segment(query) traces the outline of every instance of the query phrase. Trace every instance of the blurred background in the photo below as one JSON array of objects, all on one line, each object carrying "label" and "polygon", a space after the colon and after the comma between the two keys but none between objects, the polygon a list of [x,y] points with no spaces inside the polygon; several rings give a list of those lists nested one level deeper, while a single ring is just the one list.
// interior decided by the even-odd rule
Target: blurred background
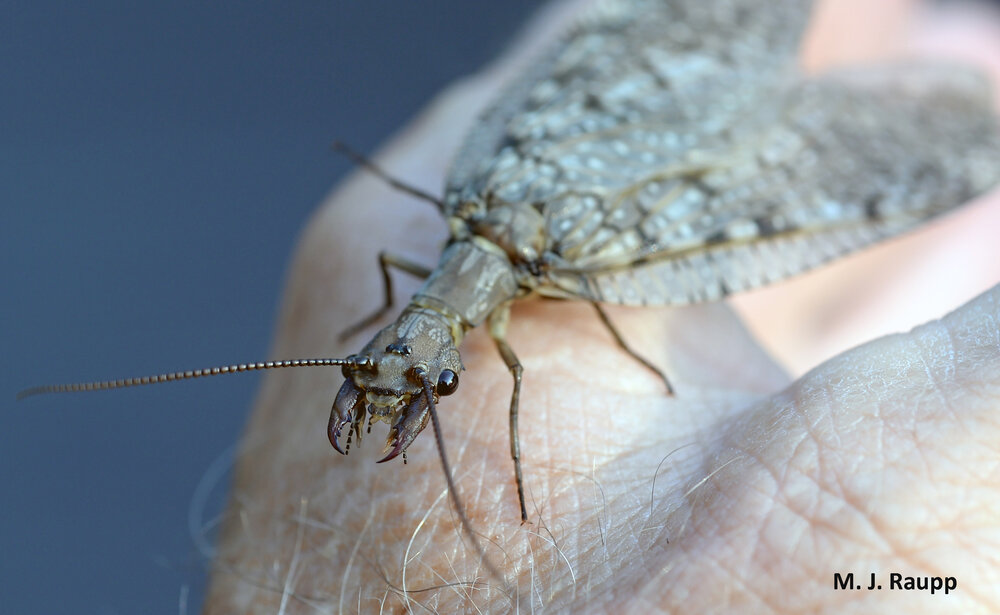
[{"label": "blurred background", "polygon": [[0,4],[0,248],[2,252],[0,476],[0,610],[6,613],[194,613],[203,601],[207,565],[199,528],[217,516],[225,499],[227,456],[239,436],[258,382],[255,374],[92,394],[38,397],[14,403],[16,391],[40,383],[113,378],[266,358],[285,270],[296,239],[311,211],[351,165],[328,151],[335,136],[368,153],[412,117],[438,90],[495,57],[540,0],[476,3],[449,0],[422,3],[382,0],[355,2],[130,3],[98,0],[82,3],[14,0]]}]

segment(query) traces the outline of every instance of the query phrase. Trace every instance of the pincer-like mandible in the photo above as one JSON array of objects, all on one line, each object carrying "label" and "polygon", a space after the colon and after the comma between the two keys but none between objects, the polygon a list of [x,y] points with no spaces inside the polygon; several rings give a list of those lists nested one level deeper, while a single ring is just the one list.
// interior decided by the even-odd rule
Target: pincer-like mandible
[{"label": "pincer-like mandible", "polygon": [[336,451],[345,455],[347,451],[340,449],[339,440],[343,427],[348,424],[357,425],[363,420],[365,411],[365,394],[348,378],[341,387],[333,404],[328,425],[328,437],[331,444]]},{"label": "pincer-like mandible", "polygon": [[429,417],[429,406],[427,398],[423,393],[412,397],[410,402],[390,430],[386,442],[386,449],[389,453],[377,462],[380,463],[391,460],[404,451],[427,425]]}]

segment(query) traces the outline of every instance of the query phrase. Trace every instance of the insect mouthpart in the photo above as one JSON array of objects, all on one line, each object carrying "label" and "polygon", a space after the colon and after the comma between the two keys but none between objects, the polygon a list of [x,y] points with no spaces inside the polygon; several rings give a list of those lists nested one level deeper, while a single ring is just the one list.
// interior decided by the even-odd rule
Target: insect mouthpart
[{"label": "insect mouthpart", "polygon": [[372,405],[382,407],[394,407],[409,400],[410,394],[405,394],[401,396],[380,394],[369,391],[366,394],[366,400]]},{"label": "insect mouthpart", "polygon": [[[384,449],[385,455],[378,463],[390,460],[404,452],[418,434],[426,427],[429,417],[427,396],[408,392],[398,393],[382,390],[377,391],[364,389],[348,379],[343,384],[333,405],[328,426],[328,438],[334,449],[343,454],[348,454],[352,436],[360,442],[363,435],[362,429],[367,416],[369,429],[372,422],[385,422],[390,426]],[[346,426],[348,431],[346,446],[342,449],[340,445],[340,438]]]}]

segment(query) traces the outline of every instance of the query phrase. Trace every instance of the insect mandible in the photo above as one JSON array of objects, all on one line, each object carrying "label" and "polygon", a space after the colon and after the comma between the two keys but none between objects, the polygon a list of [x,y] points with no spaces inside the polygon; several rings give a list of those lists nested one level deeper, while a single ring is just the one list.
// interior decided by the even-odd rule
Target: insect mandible
[{"label": "insect mandible", "polygon": [[333,448],[347,454],[352,437],[360,439],[366,422],[388,423],[384,462],[400,456],[429,423],[433,423],[453,500],[458,504],[440,437],[435,404],[456,390],[463,367],[458,347],[468,330],[485,324],[515,382],[509,405],[511,453],[522,521],[527,521],[517,429],[522,367],[505,336],[512,302],[530,295],[589,301],[621,346],[670,384],[664,375],[630,349],[599,304],[672,305],[714,300],[799,273],[949,211],[1000,182],[1000,135],[985,84],[973,73],[948,67],[901,65],[805,77],[795,71],[796,50],[813,6],[807,1],[614,0],[602,3],[498,97],[463,143],[447,178],[443,200],[425,194],[447,220],[450,239],[433,271],[388,253],[379,257],[387,295],[383,308],[348,331],[355,331],[379,320],[391,309],[391,267],[427,278],[400,315],[357,353],[342,359],[309,359],[246,364],[118,381],[38,387],[22,394],[111,388],[239,371],[302,366],[341,366],[345,379],[334,401],[327,430]]}]

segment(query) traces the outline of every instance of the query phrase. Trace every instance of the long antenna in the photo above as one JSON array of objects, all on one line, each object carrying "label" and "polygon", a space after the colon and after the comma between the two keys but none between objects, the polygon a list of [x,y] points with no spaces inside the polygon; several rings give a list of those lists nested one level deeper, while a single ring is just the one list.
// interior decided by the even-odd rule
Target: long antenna
[{"label": "long antenna", "polygon": [[122,388],[226,374],[259,370],[302,367],[339,366],[347,365],[364,368],[361,361],[350,359],[316,358],[318,359],[299,359],[246,363],[167,373],[156,375],[115,380],[35,386],[21,391],[17,394],[17,400],[40,394],[79,392]]},{"label": "long antenna", "polygon": [[408,184],[392,176],[365,156],[339,140],[335,140],[331,145],[332,149],[381,179],[394,188],[417,198],[434,204],[440,212],[444,212],[444,203],[440,198]]},{"label": "long antenna", "polygon": [[505,577],[486,555],[478,536],[474,531],[466,514],[453,479],[444,444],[433,395],[433,386],[425,370],[418,369],[417,373],[421,380],[428,405],[439,456],[451,499],[463,529],[469,537],[475,550],[484,566],[490,574],[507,588]]}]

